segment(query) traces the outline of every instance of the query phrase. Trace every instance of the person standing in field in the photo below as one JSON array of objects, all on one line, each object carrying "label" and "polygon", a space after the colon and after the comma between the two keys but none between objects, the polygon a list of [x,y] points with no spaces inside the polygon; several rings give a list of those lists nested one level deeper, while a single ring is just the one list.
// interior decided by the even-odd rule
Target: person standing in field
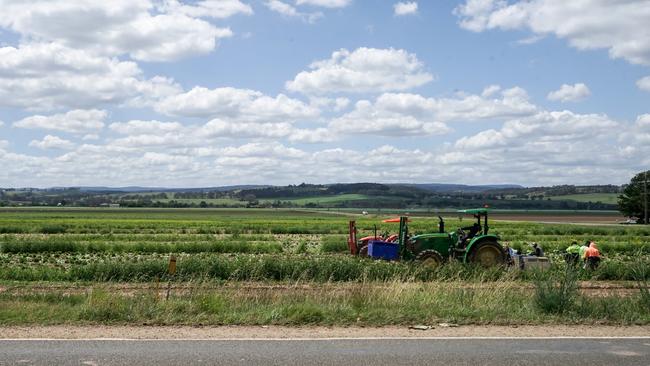
[{"label": "person standing in field", "polygon": [[571,245],[565,250],[565,261],[569,264],[574,266],[578,263],[580,256],[581,247],[577,244],[577,241],[573,241]]},{"label": "person standing in field", "polygon": [[583,260],[583,263],[585,260],[585,253],[589,246],[591,242],[592,241],[588,240],[579,248],[579,258]]},{"label": "person standing in field", "polygon": [[601,259],[600,257],[600,253],[596,246],[596,243],[592,241],[589,246],[585,252],[584,256],[585,262],[585,267],[594,270],[598,267]]}]

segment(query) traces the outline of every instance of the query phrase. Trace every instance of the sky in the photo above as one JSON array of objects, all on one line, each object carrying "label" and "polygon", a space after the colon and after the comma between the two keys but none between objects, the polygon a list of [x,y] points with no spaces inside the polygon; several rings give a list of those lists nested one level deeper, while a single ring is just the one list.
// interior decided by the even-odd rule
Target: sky
[{"label": "sky", "polygon": [[0,187],[107,186],[206,187],[242,184],[283,184],[355,182],[554,185],[559,184],[622,184],[650,165],[650,0],[467,0],[463,1],[313,0],[108,0],[0,0]]}]

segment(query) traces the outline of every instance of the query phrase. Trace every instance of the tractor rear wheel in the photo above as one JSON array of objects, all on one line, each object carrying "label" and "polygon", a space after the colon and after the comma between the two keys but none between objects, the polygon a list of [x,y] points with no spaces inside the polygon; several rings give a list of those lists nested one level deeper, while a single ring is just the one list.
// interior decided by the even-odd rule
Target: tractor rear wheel
[{"label": "tractor rear wheel", "polygon": [[417,254],[416,258],[420,263],[421,265],[431,269],[435,269],[439,267],[443,264],[444,260],[441,254],[434,250],[425,250]]},{"label": "tractor rear wheel", "polygon": [[484,241],[479,243],[474,247],[471,250],[468,256],[469,262],[478,264],[484,267],[490,267],[505,264],[505,251],[499,243],[492,241]]},{"label": "tractor rear wheel", "polygon": [[363,257],[368,257],[368,245],[364,245],[359,249],[358,254],[358,256]]}]

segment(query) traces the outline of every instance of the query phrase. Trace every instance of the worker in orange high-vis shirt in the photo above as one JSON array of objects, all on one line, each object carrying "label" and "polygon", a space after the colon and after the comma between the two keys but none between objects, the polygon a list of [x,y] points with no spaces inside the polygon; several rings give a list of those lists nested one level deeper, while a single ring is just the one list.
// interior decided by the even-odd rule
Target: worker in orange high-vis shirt
[{"label": "worker in orange high-vis shirt", "polygon": [[598,266],[601,259],[599,250],[597,248],[596,243],[592,241],[589,246],[584,252],[585,268],[588,268],[594,271]]}]

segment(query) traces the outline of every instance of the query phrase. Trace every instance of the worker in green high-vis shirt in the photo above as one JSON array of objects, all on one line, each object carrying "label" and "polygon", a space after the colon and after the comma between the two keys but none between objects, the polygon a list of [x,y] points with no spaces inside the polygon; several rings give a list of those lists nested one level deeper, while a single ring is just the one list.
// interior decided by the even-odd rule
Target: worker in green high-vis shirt
[{"label": "worker in green high-vis shirt", "polygon": [[571,245],[565,250],[565,260],[568,264],[573,265],[575,266],[578,262],[581,257],[580,252],[581,252],[581,248],[577,243],[577,241],[573,241]]}]

